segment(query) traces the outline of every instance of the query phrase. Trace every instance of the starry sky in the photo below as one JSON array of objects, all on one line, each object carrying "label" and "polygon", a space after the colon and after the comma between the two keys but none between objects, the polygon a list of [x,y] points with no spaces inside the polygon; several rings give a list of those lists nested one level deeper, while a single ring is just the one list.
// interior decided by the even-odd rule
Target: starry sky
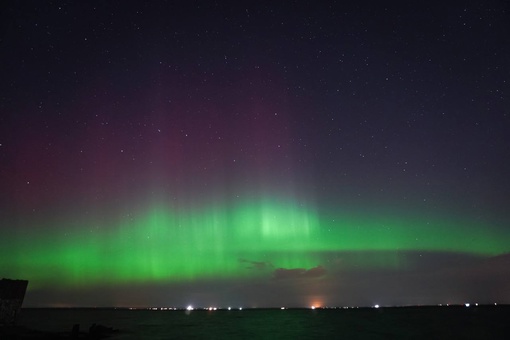
[{"label": "starry sky", "polygon": [[510,304],[510,106],[508,101],[510,68],[510,6],[504,1],[410,3],[405,1],[376,2],[232,1],[7,1],[0,6],[0,277],[30,279],[25,306],[242,306],[246,307],[403,305],[476,302]]}]

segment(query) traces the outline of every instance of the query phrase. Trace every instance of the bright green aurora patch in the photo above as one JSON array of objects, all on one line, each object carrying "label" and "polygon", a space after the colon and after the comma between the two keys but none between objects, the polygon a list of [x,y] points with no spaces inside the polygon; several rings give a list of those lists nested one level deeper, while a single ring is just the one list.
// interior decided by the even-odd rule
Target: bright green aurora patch
[{"label": "bright green aurora patch", "polygon": [[[14,234],[10,236],[9,245],[0,251],[0,264],[12,277],[24,277],[42,284],[55,284],[92,285],[102,283],[120,283],[166,281],[173,282],[212,278],[244,278],[268,275],[276,268],[310,268],[320,265],[327,266],[324,258],[335,252],[379,252],[389,254],[399,251],[438,251],[457,252],[488,256],[508,252],[510,242],[488,226],[443,219],[422,221],[418,218],[363,214],[333,213],[321,217],[317,212],[291,200],[259,199],[198,209],[173,209],[161,204],[153,206],[144,212],[108,221],[91,220],[76,222],[63,222],[29,238]],[[394,266],[396,262],[391,256],[377,258],[364,256],[361,265]]]}]

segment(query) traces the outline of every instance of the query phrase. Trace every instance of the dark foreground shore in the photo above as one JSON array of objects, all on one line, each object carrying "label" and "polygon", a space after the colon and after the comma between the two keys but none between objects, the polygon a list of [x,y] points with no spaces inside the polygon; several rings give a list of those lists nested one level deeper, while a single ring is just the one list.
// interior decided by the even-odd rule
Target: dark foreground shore
[{"label": "dark foreground shore", "polygon": [[165,311],[116,309],[24,309],[16,327],[12,326],[5,326],[0,329],[0,339],[176,339],[188,338],[201,339],[218,339],[233,338],[256,339],[304,339],[317,338],[370,339],[507,339],[510,332],[510,306],[491,306],[411,307],[335,309],[269,309],[219,310],[215,311],[195,310],[191,312],[182,310]]},{"label": "dark foreground shore", "polygon": [[45,331],[32,329],[22,326],[9,325],[5,326],[0,326],[0,339],[79,339],[102,339],[111,337],[120,331],[106,326],[93,324],[87,331],[80,330],[79,324],[75,324],[69,331]]}]

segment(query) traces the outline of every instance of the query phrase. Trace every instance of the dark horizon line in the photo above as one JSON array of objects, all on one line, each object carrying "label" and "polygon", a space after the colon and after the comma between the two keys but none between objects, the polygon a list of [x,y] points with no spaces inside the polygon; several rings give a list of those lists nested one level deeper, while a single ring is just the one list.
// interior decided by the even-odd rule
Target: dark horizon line
[{"label": "dark horizon line", "polygon": [[229,311],[264,310],[336,310],[359,309],[377,309],[400,308],[426,308],[457,307],[466,308],[489,307],[510,307],[510,304],[506,303],[496,303],[490,304],[486,303],[462,304],[457,303],[453,304],[431,304],[409,305],[385,305],[363,306],[324,306],[290,307],[238,307],[193,307],[191,310],[186,307],[113,307],[92,307],[88,306],[66,307],[22,307],[22,309],[60,309],[64,310],[69,309],[111,310],[151,311],[212,311]]}]

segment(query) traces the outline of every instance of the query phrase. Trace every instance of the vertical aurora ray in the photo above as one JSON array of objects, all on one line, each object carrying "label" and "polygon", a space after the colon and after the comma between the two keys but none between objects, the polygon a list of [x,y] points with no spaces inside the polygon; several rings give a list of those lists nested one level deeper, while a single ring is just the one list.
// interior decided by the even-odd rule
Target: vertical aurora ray
[{"label": "vertical aurora ray", "polygon": [[[491,227],[461,220],[449,220],[442,218],[424,221],[411,217],[345,214],[330,214],[321,217],[316,211],[290,199],[252,199],[187,209],[176,209],[162,203],[156,204],[144,211],[117,219],[80,221],[78,226],[70,221],[55,222],[55,227],[28,238],[12,235],[0,251],[0,264],[7,274],[17,277],[26,277],[40,284],[88,286],[103,283],[164,282],[182,282],[205,278],[234,279],[267,276],[276,268],[310,268],[320,265],[327,265],[327,260],[336,253],[345,252],[358,253],[361,265],[391,267],[400,263],[390,254],[401,251],[439,251],[469,253],[484,256],[500,254],[509,251],[510,236],[494,232]],[[249,263],[267,263],[263,270],[249,269]],[[386,253],[384,257],[362,256],[371,252]]]}]

